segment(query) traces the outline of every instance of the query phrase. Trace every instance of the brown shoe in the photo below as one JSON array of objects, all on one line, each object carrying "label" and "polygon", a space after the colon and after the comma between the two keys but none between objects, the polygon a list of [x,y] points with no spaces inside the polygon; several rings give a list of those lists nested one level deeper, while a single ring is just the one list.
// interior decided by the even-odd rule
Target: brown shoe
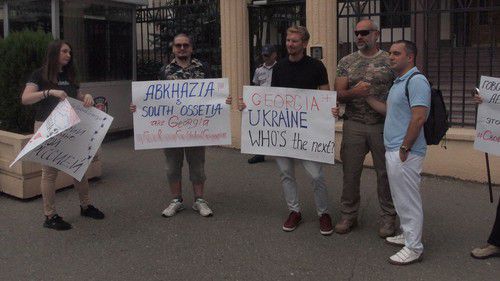
[{"label": "brown shoe", "polygon": [[379,229],[378,234],[381,238],[386,239],[384,238],[390,237],[395,235],[396,229],[395,222],[393,221],[386,221],[382,223]]},{"label": "brown shoe", "polygon": [[481,248],[476,248],[471,251],[471,255],[473,258],[480,259],[485,259],[493,257],[500,257],[500,247],[489,244],[487,244],[487,245]]},{"label": "brown shoe", "polygon": [[350,232],[353,228],[357,226],[357,218],[352,219],[342,218],[341,219],[335,226],[335,232],[339,234],[346,234]]}]

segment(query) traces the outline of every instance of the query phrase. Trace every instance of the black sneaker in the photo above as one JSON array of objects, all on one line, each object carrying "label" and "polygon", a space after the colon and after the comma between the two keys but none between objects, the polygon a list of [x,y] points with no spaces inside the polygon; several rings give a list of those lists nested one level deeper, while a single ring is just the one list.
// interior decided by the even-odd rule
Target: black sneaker
[{"label": "black sneaker", "polygon": [[94,219],[98,219],[99,220],[104,218],[105,216],[103,212],[96,208],[92,205],[88,205],[86,209],[83,209],[80,205],[81,212],[81,216],[89,217]]},{"label": "black sneaker", "polygon": [[50,217],[51,218],[46,217],[46,219],[43,225],[44,227],[48,228],[62,231],[66,230],[70,230],[72,228],[71,224],[70,224],[63,220],[63,218],[56,214]]},{"label": "black sneaker", "polygon": [[251,164],[259,163],[260,162],[264,162],[265,160],[265,156],[263,155],[256,155],[252,157],[253,158],[248,159],[248,163]]}]

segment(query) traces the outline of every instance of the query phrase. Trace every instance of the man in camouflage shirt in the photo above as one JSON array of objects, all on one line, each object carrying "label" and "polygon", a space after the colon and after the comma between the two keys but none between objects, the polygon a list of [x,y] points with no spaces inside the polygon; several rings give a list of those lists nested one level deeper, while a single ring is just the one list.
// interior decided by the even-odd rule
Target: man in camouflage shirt
[{"label": "man in camouflage shirt", "polygon": [[386,100],[390,88],[395,77],[390,67],[388,53],[379,49],[376,43],[380,34],[377,25],[372,21],[368,19],[360,21],[356,26],[355,31],[356,43],[359,50],[341,59],[338,64],[335,85],[339,101],[346,104],[343,126],[343,137],[340,156],[343,163],[343,190],[341,200],[341,219],[334,228],[336,232],[342,234],[350,232],[357,224],[357,219],[360,202],[360,180],[366,153],[371,152],[377,175],[377,187],[378,197],[381,209],[379,235],[383,238],[394,235],[395,229],[395,211],[389,187],[385,163],[385,151],[383,137],[384,116],[372,109],[366,101],[366,97],[371,96],[382,101]]},{"label": "man in camouflage shirt", "polygon": [[[163,150],[166,157],[166,165],[167,177],[170,187],[171,195],[173,198],[168,207],[162,212],[162,216],[167,217],[171,217],[184,208],[182,194],[182,168],[185,154],[189,167],[190,181],[192,182],[195,198],[192,208],[204,217],[211,216],[213,213],[208,204],[203,198],[204,192],[204,183],[206,179],[204,170],[205,158],[205,147],[183,147],[179,148],[167,148]],[[198,79],[209,78],[208,72],[204,65],[198,60],[192,57],[193,49],[191,38],[185,34],[179,34],[174,37],[172,48],[175,57],[169,64],[162,67],[159,74],[159,80],[175,80]],[[135,105],[131,104],[131,111],[135,112],[136,109]]]}]

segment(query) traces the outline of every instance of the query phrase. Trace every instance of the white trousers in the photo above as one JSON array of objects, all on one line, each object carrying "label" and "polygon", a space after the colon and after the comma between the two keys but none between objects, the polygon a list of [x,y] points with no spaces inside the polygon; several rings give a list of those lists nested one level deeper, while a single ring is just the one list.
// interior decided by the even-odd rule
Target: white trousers
[{"label": "white trousers", "polygon": [[385,155],[386,157],[386,165],[391,193],[396,211],[400,219],[401,228],[405,238],[405,246],[414,251],[420,254],[423,252],[423,245],[421,241],[423,225],[423,214],[422,201],[420,191],[421,174],[424,157],[410,153],[405,162],[400,161],[399,151],[387,151]]}]

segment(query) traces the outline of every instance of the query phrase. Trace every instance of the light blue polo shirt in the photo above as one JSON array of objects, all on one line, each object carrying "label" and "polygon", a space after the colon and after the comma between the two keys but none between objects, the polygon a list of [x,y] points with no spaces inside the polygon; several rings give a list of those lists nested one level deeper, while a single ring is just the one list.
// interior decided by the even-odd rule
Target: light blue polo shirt
[{"label": "light blue polo shirt", "polygon": [[[384,128],[384,144],[387,151],[395,151],[400,149],[407,131],[412,116],[410,107],[405,92],[406,81],[411,74],[418,71],[416,66],[402,76],[395,79],[393,85],[390,90],[387,100],[387,110]],[[431,99],[431,88],[429,83],[424,75],[415,75],[410,81],[408,86],[409,94],[409,99],[411,107],[420,106],[424,106],[430,109]],[[422,156],[425,156],[427,146],[424,134],[423,126],[418,137],[411,149],[411,153]]]}]

